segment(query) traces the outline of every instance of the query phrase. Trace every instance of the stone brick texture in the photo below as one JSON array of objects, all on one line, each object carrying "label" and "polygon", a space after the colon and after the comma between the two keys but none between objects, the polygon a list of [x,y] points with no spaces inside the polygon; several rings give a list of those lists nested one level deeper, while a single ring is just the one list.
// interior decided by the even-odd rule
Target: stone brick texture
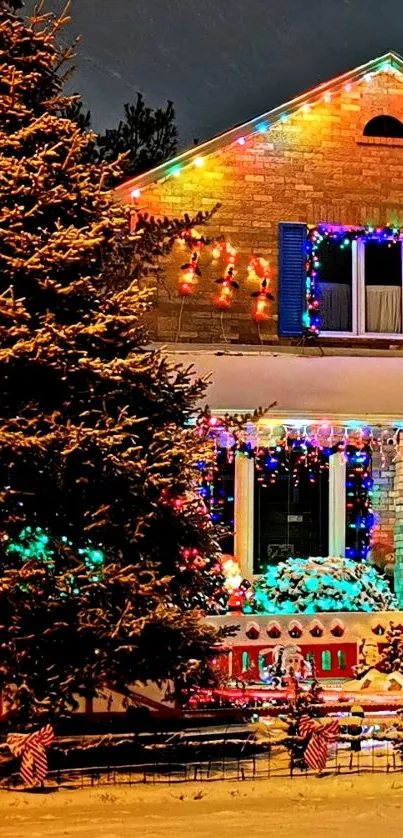
[{"label": "stone brick texture", "polygon": [[[156,290],[156,307],[150,320],[154,339],[165,342],[220,344],[275,344],[279,342],[277,331],[278,307],[277,279],[278,269],[278,226],[280,221],[298,221],[310,224],[325,223],[360,226],[365,225],[403,224],[403,140],[365,138],[362,133],[366,124],[375,115],[388,114],[403,120],[403,82],[398,77],[386,71],[333,95],[330,102],[317,103],[308,111],[299,111],[283,123],[277,123],[266,133],[247,137],[245,145],[233,144],[205,159],[203,167],[190,166],[183,169],[181,175],[144,189],[137,205],[152,215],[174,217],[212,209],[218,202],[222,205],[204,233],[212,237],[222,236],[238,250],[237,279],[241,286],[229,311],[222,314],[213,303],[218,290],[214,282],[223,272],[223,263],[212,259],[211,248],[205,248],[200,261],[202,275],[194,295],[184,301],[178,293],[180,266],[186,259],[186,250],[179,243],[165,266],[165,270]],[[270,319],[258,328],[251,315],[251,292],[258,290],[258,282],[248,279],[247,266],[252,256],[261,256],[271,260],[271,291],[275,298],[270,310]]]}]

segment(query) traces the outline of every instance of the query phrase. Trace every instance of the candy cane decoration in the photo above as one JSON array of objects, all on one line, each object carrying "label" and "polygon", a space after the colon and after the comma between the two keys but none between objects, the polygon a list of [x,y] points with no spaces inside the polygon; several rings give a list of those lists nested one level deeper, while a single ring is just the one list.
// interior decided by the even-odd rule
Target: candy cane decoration
[{"label": "candy cane decoration", "polygon": [[267,279],[263,279],[260,290],[251,294],[251,297],[255,300],[252,304],[252,318],[258,323],[268,320],[270,316],[269,310],[271,301],[275,300],[273,296],[267,289]]},{"label": "candy cane decoration", "polygon": [[47,725],[36,732],[31,734],[8,734],[6,742],[13,756],[22,758],[20,770],[20,775],[25,786],[42,786],[47,776],[48,764],[46,750],[54,741],[54,731],[51,725]]},{"label": "candy cane decoration", "polygon": [[252,293],[251,296],[253,300],[252,305],[252,318],[258,323],[268,320],[270,316],[270,307],[269,303],[275,299],[268,290],[268,286],[270,281],[270,270],[269,261],[261,257],[253,257],[248,266],[248,280],[260,280],[260,290]]},{"label": "candy cane decoration", "polygon": [[299,725],[299,733],[303,738],[311,736],[304,754],[304,758],[307,764],[312,770],[321,771],[326,767],[329,746],[332,742],[336,741],[339,730],[339,721],[335,719],[320,723],[304,715],[301,719]]},{"label": "candy cane decoration", "polygon": [[215,300],[216,304],[221,310],[225,310],[229,308],[232,302],[233,291],[239,289],[239,285],[235,280],[235,266],[237,258],[237,253],[236,249],[224,241],[213,250],[213,257],[217,256],[217,251],[227,260],[226,268],[223,276],[215,281],[220,287],[220,292]]}]

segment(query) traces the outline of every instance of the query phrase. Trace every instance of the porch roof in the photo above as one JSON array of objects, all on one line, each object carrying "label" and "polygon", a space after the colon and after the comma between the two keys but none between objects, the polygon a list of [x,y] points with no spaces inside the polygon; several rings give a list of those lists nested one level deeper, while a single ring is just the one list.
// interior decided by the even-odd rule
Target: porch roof
[{"label": "porch roof", "polygon": [[212,375],[203,405],[207,404],[216,413],[240,413],[252,411],[259,407],[265,408],[276,402],[269,415],[273,419],[296,421],[301,420],[344,422],[348,421],[380,425],[403,425],[403,357],[379,356],[361,356],[315,355],[295,352],[295,354],[248,349],[218,350],[168,347],[167,354],[170,362],[192,365],[198,376]]}]

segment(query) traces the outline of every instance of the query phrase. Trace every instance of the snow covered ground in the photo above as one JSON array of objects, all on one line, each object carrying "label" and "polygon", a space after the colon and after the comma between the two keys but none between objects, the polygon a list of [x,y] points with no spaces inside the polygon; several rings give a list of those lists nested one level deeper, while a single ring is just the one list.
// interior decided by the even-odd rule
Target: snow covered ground
[{"label": "snow covered ground", "polygon": [[124,838],[134,836],[143,838],[280,838],[401,838],[403,827],[403,774],[341,777],[305,778],[238,783],[225,782],[166,786],[107,787],[76,791],[61,790],[46,796],[0,791],[0,838],[90,838]]}]

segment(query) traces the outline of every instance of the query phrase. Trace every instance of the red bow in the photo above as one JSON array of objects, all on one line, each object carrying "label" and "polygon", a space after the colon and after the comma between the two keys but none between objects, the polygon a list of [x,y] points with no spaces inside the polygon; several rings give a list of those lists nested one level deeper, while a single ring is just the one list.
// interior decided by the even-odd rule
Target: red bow
[{"label": "red bow", "polygon": [[304,758],[309,767],[314,770],[319,771],[325,769],[328,753],[328,749],[330,744],[337,739],[339,728],[339,721],[336,719],[321,723],[314,720],[305,715],[301,719],[299,725],[299,734],[304,738],[309,736],[311,737],[305,751]]},{"label": "red bow", "polygon": [[25,786],[38,786],[43,784],[46,778],[48,765],[47,760],[46,748],[50,746],[54,740],[54,732],[51,725],[47,725],[35,733],[29,734],[18,734],[16,733],[8,735],[6,742],[13,756],[22,758],[20,770],[20,775]]}]

